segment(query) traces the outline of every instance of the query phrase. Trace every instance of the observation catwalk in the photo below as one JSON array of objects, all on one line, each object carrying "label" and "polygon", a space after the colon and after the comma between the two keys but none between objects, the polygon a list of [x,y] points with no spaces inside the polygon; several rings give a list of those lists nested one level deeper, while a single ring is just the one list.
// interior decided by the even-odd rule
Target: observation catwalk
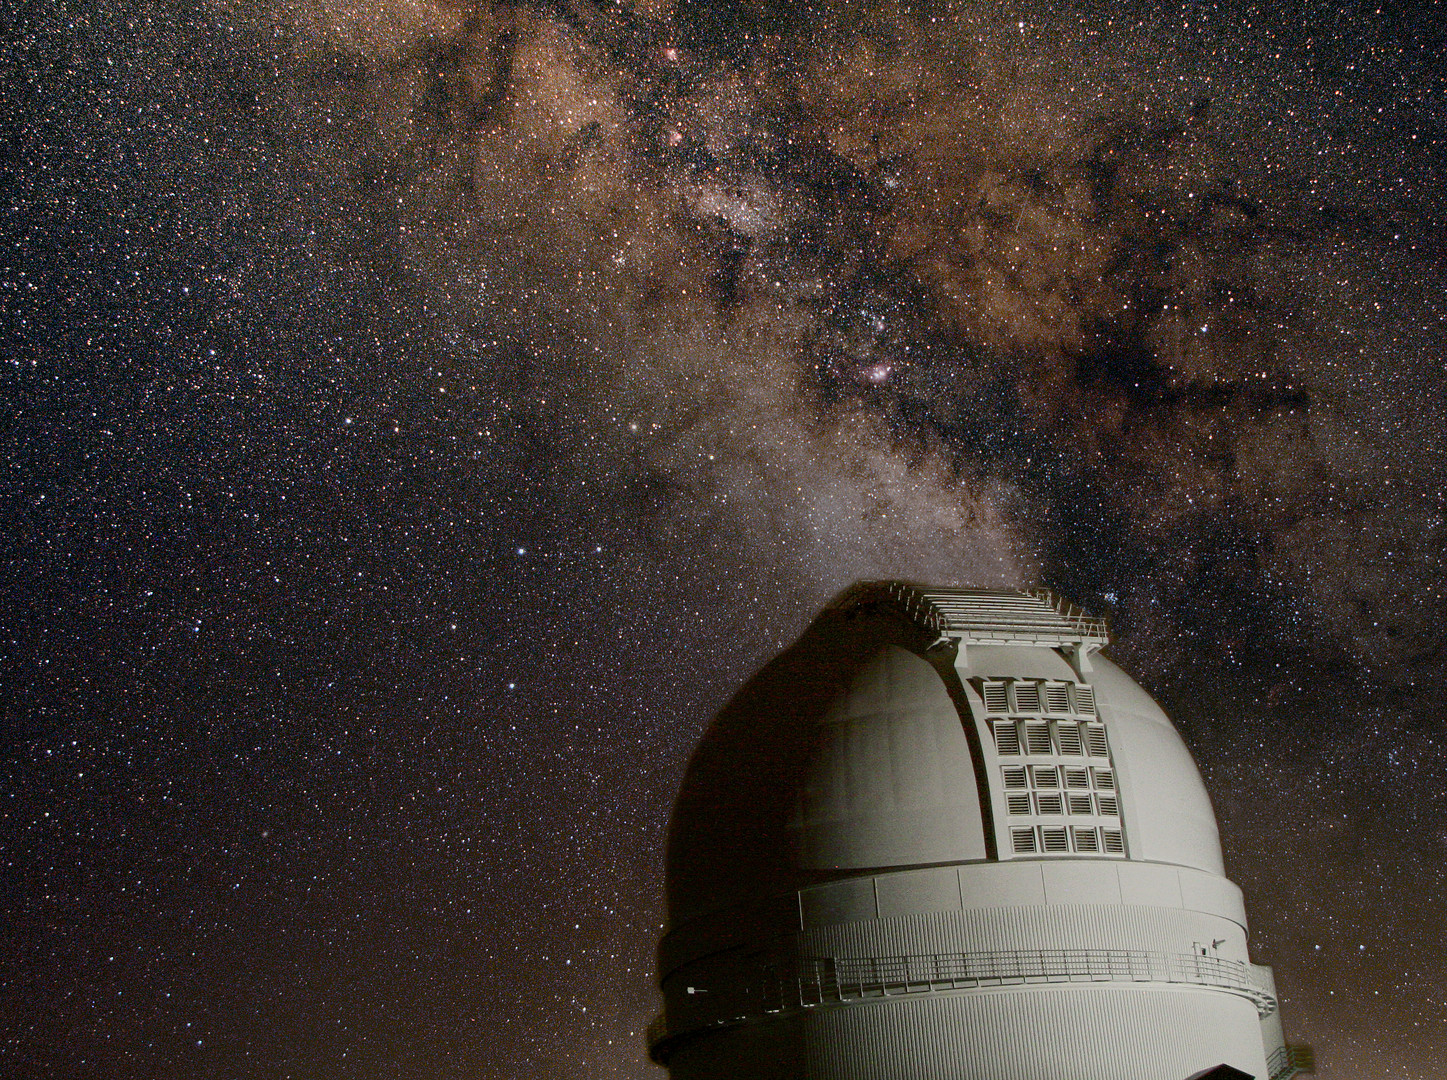
[{"label": "observation catwalk", "polygon": [[1045,592],[981,591],[886,582],[857,585],[822,613],[796,643],[754,675],[713,721],[690,761],[672,816],[667,851],[668,926],[657,953],[664,1010],[649,1030],[649,1054],[678,1080],[1179,1080],[1203,1073],[1281,1080],[1297,1071],[1282,1035],[1271,969],[1249,961],[1242,891],[1225,877],[1214,814],[1189,753],[1165,714],[1137,684],[1097,651],[1108,642],[1105,626]]}]

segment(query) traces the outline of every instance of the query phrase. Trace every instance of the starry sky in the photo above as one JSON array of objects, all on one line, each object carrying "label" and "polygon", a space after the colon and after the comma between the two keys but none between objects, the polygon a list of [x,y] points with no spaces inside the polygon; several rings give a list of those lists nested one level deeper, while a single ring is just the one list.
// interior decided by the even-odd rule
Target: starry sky
[{"label": "starry sky", "polygon": [[17,4],[3,44],[0,276],[0,693],[6,748],[0,755],[0,1073],[20,1077],[660,1078],[644,1056],[666,816],[687,755],[713,711],[832,596],[858,578],[1052,587],[1111,620],[1114,654],[1172,713],[1200,764],[1220,818],[1229,872],[1246,890],[1256,957],[1276,966],[1288,1036],[1315,1045],[1323,1078],[1432,1080],[1447,1040],[1447,692],[1447,498],[1446,20],[1442,4],[785,3],[780,0],[466,3],[461,0],[36,0]]}]

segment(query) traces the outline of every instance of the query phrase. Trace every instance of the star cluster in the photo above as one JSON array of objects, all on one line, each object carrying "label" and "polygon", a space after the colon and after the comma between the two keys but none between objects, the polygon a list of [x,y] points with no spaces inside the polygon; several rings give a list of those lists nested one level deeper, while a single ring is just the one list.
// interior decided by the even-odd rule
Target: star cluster
[{"label": "star cluster", "polygon": [[1276,966],[1288,1034],[1315,1046],[1323,1077],[1427,1079],[1447,1032],[1440,913],[1447,896],[1447,749],[1443,627],[1447,614],[1447,318],[1441,168],[1447,112],[1441,5],[793,3],[764,0],[478,4],[420,0],[280,0],[256,4],[56,1],[23,5],[5,47],[0,434],[4,687],[0,1064],[17,1077],[646,1077],[664,823],[686,756],[712,712],[831,596],[861,577],[1055,588],[1111,620],[1114,655],[1158,696],[1189,740],[1217,806],[1231,875],[1246,889],[1256,952]]}]

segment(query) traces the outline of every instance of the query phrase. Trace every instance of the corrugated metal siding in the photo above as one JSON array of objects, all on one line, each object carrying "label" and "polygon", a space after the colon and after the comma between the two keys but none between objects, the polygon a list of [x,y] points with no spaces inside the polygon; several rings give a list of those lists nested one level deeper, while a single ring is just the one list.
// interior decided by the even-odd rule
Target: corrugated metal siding
[{"label": "corrugated metal siding", "polygon": [[1255,1011],[1247,1001],[1219,994],[1181,990],[1093,987],[994,992],[821,1009],[805,1017],[804,1044],[807,1080],[1173,1080],[1222,1062],[1262,1077],[1266,1066]]}]

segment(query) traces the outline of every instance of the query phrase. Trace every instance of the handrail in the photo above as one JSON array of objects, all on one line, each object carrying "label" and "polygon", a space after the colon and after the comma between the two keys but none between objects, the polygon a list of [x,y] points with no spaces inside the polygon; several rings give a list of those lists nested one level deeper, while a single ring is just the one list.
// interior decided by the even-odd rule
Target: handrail
[{"label": "handrail", "polygon": [[1315,1073],[1314,1054],[1309,1046],[1288,1044],[1275,1049],[1267,1060],[1267,1080],[1288,1080],[1304,1073]]},{"label": "handrail", "polygon": [[832,964],[841,985],[887,985],[924,980],[932,982],[1029,980],[1050,975],[1079,976],[1121,975],[1166,982],[1201,982],[1233,986],[1255,986],[1247,965],[1219,957],[1140,950],[1039,949],[948,954],[818,960],[804,960],[804,964]]},{"label": "handrail", "polygon": [[761,964],[742,980],[737,968],[711,986],[701,985],[702,973],[693,976],[686,1003],[678,1015],[666,1010],[649,1029],[649,1043],[654,1060],[665,1061],[669,1042],[693,1032],[740,1022],[753,1017],[884,998],[948,992],[996,986],[1081,982],[1118,982],[1195,985],[1237,994],[1251,999],[1262,1017],[1276,1009],[1273,994],[1253,977],[1248,964],[1211,956],[1138,950],[1039,949],[882,957],[806,957]]},{"label": "handrail", "polygon": [[1279,1047],[1267,1058],[1267,1080],[1289,1080],[1297,1074],[1295,1063],[1287,1047]]},{"label": "handrail", "polygon": [[1108,629],[1104,618],[1091,615],[1079,606],[1045,589],[1030,590],[1030,594],[1040,599],[1054,609],[1056,613],[1085,638],[1108,639]]},{"label": "handrail", "polygon": [[1095,647],[1108,643],[1108,632],[1104,620],[1091,616],[1047,590],[992,590],[936,588],[899,581],[862,582],[845,592],[836,605],[843,610],[879,602],[895,609],[920,628],[937,637],[954,637],[966,642],[1026,642]]}]

